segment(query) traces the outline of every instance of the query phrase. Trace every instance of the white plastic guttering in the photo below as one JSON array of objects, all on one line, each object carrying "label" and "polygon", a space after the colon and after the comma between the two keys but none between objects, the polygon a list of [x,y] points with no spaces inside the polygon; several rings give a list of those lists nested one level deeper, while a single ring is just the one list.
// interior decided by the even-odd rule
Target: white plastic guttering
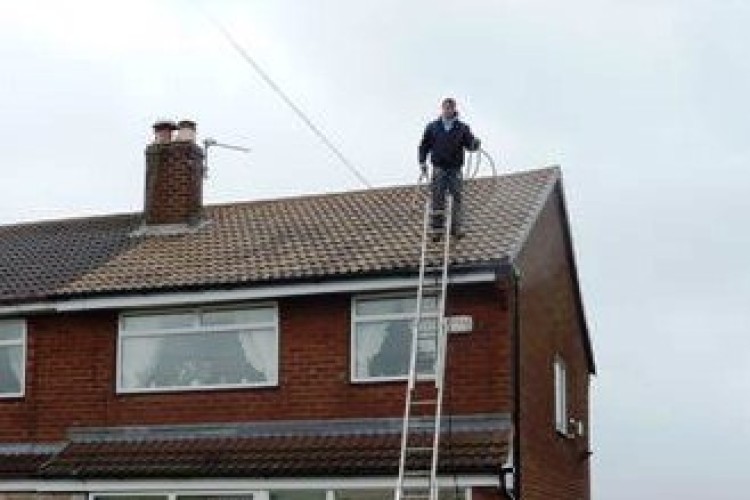
[{"label": "white plastic guttering", "polygon": [[[0,316],[7,316],[39,312],[66,312],[105,309],[123,309],[157,307],[267,299],[294,296],[336,293],[357,293],[417,288],[418,277],[408,277],[376,278],[276,285],[228,290],[212,290],[151,294],[140,294],[86,298],[28,303],[15,305],[0,306]],[[451,277],[451,283],[458,284],[483,283],[496,281],[497,277],[495,271],[477,271],[458,274]]]},{"label": "white plastic guttering", "polygon": [[[288,489],[294,490],[305,489],[374,489],[395,487],[395,478],[389,477],[333,478],[278,479],[226,478],[206,479],[190,478],[175,480],[156,479],[80,480],[0,480],[0,491],[7,492],[85,492],[114,493],[137,492],[141,493],[173,491],[185,492],[194,491],[208,492],[273,490]],[[441,487],[466,487],[499,486],[499,477],[495,475],[460,475],[438,477],[438,482]]]}]

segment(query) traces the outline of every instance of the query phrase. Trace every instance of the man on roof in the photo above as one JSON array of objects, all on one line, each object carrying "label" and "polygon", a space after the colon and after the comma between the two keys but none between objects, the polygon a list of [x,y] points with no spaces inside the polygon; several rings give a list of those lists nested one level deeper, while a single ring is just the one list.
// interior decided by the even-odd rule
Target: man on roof
[{"label": "man on roof", "polygon": [[469,126],[458,119],[458,113],[455,99],[448,97],[442,100],[440,116],[426,126],[418,151],[419,164],[423,175],[427,175],[427,163],[428,155],[433,168],[431,184],[432,204],[431,227],[437,231],[444,227],[443,211],[445,207],[446,191],[453,196],[452,222],[451,233],[459,238],[464,235],[461,227],[462,217],[462,167],[464,163],[464,150],[475,151],[480,147],[480,141],[472,133]]}]

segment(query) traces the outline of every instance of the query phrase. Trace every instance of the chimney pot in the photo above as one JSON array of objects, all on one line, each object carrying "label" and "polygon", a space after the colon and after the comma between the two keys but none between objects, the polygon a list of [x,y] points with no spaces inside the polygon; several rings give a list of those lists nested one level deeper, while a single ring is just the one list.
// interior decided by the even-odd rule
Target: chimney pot
[{"label": "chimney pot", "polygon": [[172,141],[172,137],[173,131],[177,129],[177,127],[173,121],[167,120],[159,120],[153,125],[154,135],[154,143],[159,144],[163,144],[168,143]]},{"label": "chimney pot", "polygon": [[195,142],[196,138],[196,122],[189,120],[182,120],[177,124],[178,130],[177,135],[175,140],[181,142]]}]

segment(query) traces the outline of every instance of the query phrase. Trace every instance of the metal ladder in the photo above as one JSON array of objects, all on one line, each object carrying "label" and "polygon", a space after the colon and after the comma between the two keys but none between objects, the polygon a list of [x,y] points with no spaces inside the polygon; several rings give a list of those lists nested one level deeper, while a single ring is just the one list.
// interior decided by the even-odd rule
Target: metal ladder
[{"label": "metal ladder", "polygon": [[444,224],[441,230],[432,230],[430,222],[432,211],[431,203],[428,198],[425,203],[415,321],[412,328],[411,351],[402,432],[398,479],[394,496],[395,500],[438,500],[438,489],[437,478],[444,380],[447,345],[447,320],[445,316],[450,252],[453,196],[448,195],[443,213],[436,211],[435,215],[442,216]]}]

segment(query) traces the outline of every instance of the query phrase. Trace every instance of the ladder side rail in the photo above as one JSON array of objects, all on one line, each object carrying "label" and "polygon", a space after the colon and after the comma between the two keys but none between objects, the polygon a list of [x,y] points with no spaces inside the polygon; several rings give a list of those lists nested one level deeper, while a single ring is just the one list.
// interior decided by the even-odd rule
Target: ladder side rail
[{"label": "ladder side rail", "polygon": [[447,321],[445,317],[446,310],[448,279],[448,270],[450,263],[450,250],[453,208],[453,197],[449,194],[447,198],[444,231],[444,237],[441,290],[438,315],[437,334],[438,334],[436,364],[435,382],[437,389],[436,411],[430,479],[430,500],[438,500],[438,473],[440,438],[442,423],[442,408],[447,348]]},{"label": "ladder side rail", "polygon": [[429,236],[429,220],[431,212],[431,205],[428,198],[425,203],[421,249],[415,320],[412,327],[412,333],[409,368],[405,402],[404,416],[402,426],[401,452],[399,462],[399,473],[396,488],[395,500],[401,500],[403,490],[405,474],[408,442],[409,424],[411,413],[412,392],[416,384],[416,366],[419,329],[421,322],[424,277],[427,252],[427,244]]}]

